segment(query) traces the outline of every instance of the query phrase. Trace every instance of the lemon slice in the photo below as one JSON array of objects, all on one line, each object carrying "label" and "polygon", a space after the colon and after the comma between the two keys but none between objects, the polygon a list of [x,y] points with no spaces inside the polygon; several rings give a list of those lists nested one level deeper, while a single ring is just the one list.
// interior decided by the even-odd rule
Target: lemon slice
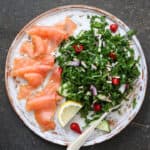
[{"label": "lemon slice", "polygon": [[82,107],[82,105],[80,103],[76,102],[69,100],[71,101],[67,101],[63,103],[62,104],[60,107],[59,111],[58,112],[58,118],[59,122],[63,128],[77,113],[78,111],[79,113],[79,111]]}]

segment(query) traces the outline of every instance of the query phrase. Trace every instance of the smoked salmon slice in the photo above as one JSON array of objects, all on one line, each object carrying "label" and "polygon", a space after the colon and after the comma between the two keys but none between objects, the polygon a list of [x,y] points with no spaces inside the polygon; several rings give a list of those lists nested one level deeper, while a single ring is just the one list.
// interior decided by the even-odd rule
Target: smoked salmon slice
[{"label": "smoked salmon slice", "polygon": [[48,43],[42,40],[39,36],[34,35],[32,36],[31,37],[34,48],[34,57],[36,57],[43,54],[46,54],[48,46],[47,47]]},{"label": "smoked salmon slice", "polygon": [[43,90],[38,92],[30,97],[29,99],[32,99],[30,100],[38,98],[42,96],[47,96],[52,97],[52,95],[55,95],[55,99],[58,100],[60,100],[62,97],[59,96],[57,92],[61,82],[61,75],[58,69],[59,68],[54,69],[51,75],[47,84]]},{"label": "smoked salmon slice", "polygon": [[53,67],[46,65],[32,65],[34,66],[29,66],[22,68],[17,69],[13,71],[12,72],[12,76],[16,77],[20,77],[24,78],[24,74],[29,73],[39,73],[44,76],[46,75],[48,71],[51,71],[49,70]]},{"label": "smoked salmon slice", "polygon": [[66,17],[65,22],[65,26],[64,30],[68,33],[68,36],[72,35],[75,30],[77,27],[77,25],[68,17]]},{"label": "smoked salmon slice", "polygon": [[15,58],[13,66],[13,69],[12,70],[14,71],[18,69],[23,68],[27,66],[31,66],[37,63],[35,60],[25,57],[21,57],[19,58]]},{"label": "smoked salmon slice", "polygon": [[43,83],[44,78],[41,74],[37,73],[25,73],[24,75],[24,79],[27,80],[29,85],[35,88],[39,86],[40,84],[41,86],[42,81]]},{"label": "smoked salmon slice", "polygon": [[48,40],[44,40],[39,37],[40,36],[33,35],[32,37],[31,35],[32,42],[26,41],[23,43],[20,49],[20,53],[22,54],[26,54],[30,57],[33,58],[47,53],[48,51]]},{"label": "smoked salmon slice", "polygon": [[50,94],[58,91],[58,89],[61,83],[61,74],[59,68],[60,67],[56,67],[53,71],[48,83],[47,84],[44,90],[43,89],[44,94]]},{"label": "smoked salmon slice", "polygon": [[51,108],[47,108],[39,110],[36,110],[34,114],[35,114],[35,118],[38,123],[44,131],[51,130],[55,129],[55,125],[56,127],[54,120],[53,121],[55,111],[53,109],[57,109],[56,108],[56,104],[57,103],[53,104],[53,108],[52,110]]},{"label": "smoked salmon slice", "polygon": [[34,88],[26,84],[25,85],[21,85],[19,86],[18,99],[24,99],[28,98],[31,94],[33,89]]},{"label": "smoked salmon slice", "polygon": [[55,108],[52,107],[55,106],[56,103],[55,98],[56,100],[56,95],[54,94],[50,96],[47,95],[41,96],[35,98],[29,99],[28,100],[26,104],[26,109],[29,111],[33,110],[37,110],[41,109],[48,108],[54,111],[55,111]]},{"label": "smoked salmon slice", "polygon": [[34,59],[24,57],[22,58],[16,58],[14,61],[14,66],[12,72],[11,70],[11,75],[14,77],[20,77],[28,81],[31,86],[36,87],[43,81],[45,76],[50,69],[52,69],[52,68],[54,64],[54,57],[50,55],[43,55],[39,57],[39,58]]},{"label": "smoked salmon slice", "polygon": [[58,23],[54,26],[57,27],[57,28],[62,30],[66,32],[67,32],[68,36],[72,35],[75,30],[77,27],[77,26],[69,17],[65,17],[67,18],[61,23]]},{"label": "smoked salmon slice", "polygon": [[30,57],[33,57],[34,55],[34,51],[32,42],[26,41],[25,41],[22,45],[20,49],[20,53],[22,54],[26,54]]},{"label": "smoked salmon slice", "polygon": [[56,83],[60,83],[61,81],[61,70],[60,69],[62,68],[58,67],[55,67],[50,79],[51,80]]},{"label": "smoked salmon slice", "polygon": [[53,52],[63,40],[66,40],[69,36],[73,34],[73,33],[77,27],[77,25],[68,17],[66,17],[66,18],[63,22],[55,24],[54,26],[34,26],[30,29],[26,31],[28,35],[29,34],[32,38],[32,36],[38,36],[45,39],[49,39],[49,48],[47,48],[51,51],[49,52]]},{"label": "smoked salmon slice", "polygon": [[52,66],[53,68],[54,64],[54,60],[55,62],[54,56],[53,56],[49,54],[47,55],[42,55],[34,59],[41,64],[46,65]]},{"label": "smoked salmon slice", "polygon": [[34,35],[42,37],[40,38],[48,39],[52,40],[54,38],[58,41],[60,42],[65,39],[67,38],[67,36],[66,32],[62,30],[55,27],[43,26],[33,26],[32,28],[26,31],[28,35],[32,36]]},{"label": "smoked salmon slice", "polygon": [[66,32],[62,30],[55,27],[41,26],[35,26],[33,27],[26,32],[32,37],[33,36],[39,36],[44,39],[48,39],[49,41],[48,48],[50,52],[51,52],[56,49],[61,42],[66,39],[67,39],[68,36]]}]

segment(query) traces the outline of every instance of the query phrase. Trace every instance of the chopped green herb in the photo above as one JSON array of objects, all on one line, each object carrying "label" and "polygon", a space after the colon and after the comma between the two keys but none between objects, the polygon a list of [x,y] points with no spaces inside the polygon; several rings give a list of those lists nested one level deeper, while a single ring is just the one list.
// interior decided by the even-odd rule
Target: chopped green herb
[{"label": "chopped green herb", "polygon": [[127,36],[129,39],[133,38],[131,37],[137,33],[137,31],[135,30],[130,30],[127,32]]},{"label": "chopped green herb", "polygon": [[135,108],[137,104],[137,102],[135,98],[132,103],[132,108]]}]

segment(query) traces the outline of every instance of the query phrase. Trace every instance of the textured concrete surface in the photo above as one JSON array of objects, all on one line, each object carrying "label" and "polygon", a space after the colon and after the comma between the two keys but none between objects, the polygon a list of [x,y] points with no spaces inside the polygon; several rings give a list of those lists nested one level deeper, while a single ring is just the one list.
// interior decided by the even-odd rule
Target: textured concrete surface
[{"label": "textured concrete surface", "polygon": [[[150,0],[72,0],[72,2],[69,0],[0,0],[0,150],[30,150],[34,149],[39,150],[65,150],[65,147],[60,146],[55,144],[46,142],[34,134],[25,126],[12,109],[9,103],[5,92],[4,77],[4,66],[7,53],[7,50],[18,31],[29,21],[36,16],[45,11],[58,6],[72,4],[83,4],[96,6],[112,13],[118,17],[126,23],[129,27],[139,30],[137,35],[140,41],[144,51],[147,61],[148,67],[150,67],[150,4]],[[149,91],[150,85],[149,81],[147,92],[143,106],[141,110],[131,124],[124,130],[114,138],[101,144],[83,148],[80,150],[136,150],[150,150],[150,95]]]}]

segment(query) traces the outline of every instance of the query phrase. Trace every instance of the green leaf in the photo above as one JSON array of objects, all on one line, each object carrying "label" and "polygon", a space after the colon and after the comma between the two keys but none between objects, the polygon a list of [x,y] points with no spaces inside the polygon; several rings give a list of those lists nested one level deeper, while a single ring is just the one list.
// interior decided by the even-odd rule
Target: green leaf
[{"label": "green leaf", "polygon": [[131,39],[133,35],[134,35],[138,32],[135,30],[129,30],[127,33],[128,40],[129,39]]},{"label": "green leaf", "polygon": [[132,108],[134,109],[135,108],[137,104],[136,100],[135,98],[132,102]]}]

